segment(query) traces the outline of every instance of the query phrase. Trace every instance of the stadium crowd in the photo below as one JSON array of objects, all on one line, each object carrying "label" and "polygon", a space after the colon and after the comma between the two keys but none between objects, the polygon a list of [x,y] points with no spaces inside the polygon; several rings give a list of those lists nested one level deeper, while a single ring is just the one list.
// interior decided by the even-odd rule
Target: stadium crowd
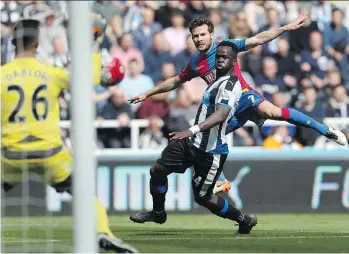
[{"label": "stadium crowd", "polygon": [[[90,1],[92,11],[103,16],[107,22],[106,35],[101,45],[102,53],[118,58],[126,68],[126,75],[123,81],[115,87],[106,89],[101,86],[96,88],[94,96],[97,112],[97,120],[101,122],[105,120],[119,120],[120,128],[98,129],[98,139],[96,143],[98,148],[130,148],[130,131],[129,124],[132,119],[149,119],[149,126],[141,132],[139,142],[140,148],[159,149],[167,145],[169,132],[183,130],[191,126],[203,93],[207,86],[201,78],[195,78],[175,91],[154,96],[137,105],[130,105],[126,100],[143,92],[183,70],[196,49],[186,26],[191,19],[201,16],[209,16],[215,27],[215,38],[218,42],[224,38],[243,39],[265,30],[282,25],[296,18],[300,12],[306,12],[311,15],[304,28],[287,33],[265,45],[257,47],[239,56],[239,61],[245,80],[259,91],[269,100],[280,107],[291,106],[321,122],[325,117],[349,117],[349,4],[345,1],[177,1]],[[61,67],[69,67],[69,50],[67,30],[69,19],[66,1],[1,1],[1,60],[2,65],[11,59],[13,52],[10,42],[13,25],[21,18],[36,18],[42,22],[38,58],[53,65]],[[257,133],[250,127],[239,130],[234,137],[234,146],[263,146],[267,148],[291,147],[296,148],[308,146],[324,147],[326,142],[317,132],[305,128],[264,126]],[[62,91],[60,99],[61,120],[70,120],[69,108],[71,97],[68,91]],[[62,130],[62,138],[69,144],[69,130]],[[349,128],[345,124],[342,129],[349,137]]]}]

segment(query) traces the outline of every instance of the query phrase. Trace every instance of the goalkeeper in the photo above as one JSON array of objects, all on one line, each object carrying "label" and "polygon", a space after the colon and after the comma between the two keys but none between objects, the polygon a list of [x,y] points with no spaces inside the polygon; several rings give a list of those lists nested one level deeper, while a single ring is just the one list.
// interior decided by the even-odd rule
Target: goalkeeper
[{"label": "goalkeeper", "polygon": [[[1,121],[2,133],[2,151],[1,164],[2,186],[5,193],[22,181],[22,169],[28,170],[29,174],[38,174],[44,176],[45,181],[58,191],[72,193],[72,157],[64,147],[60,137],[58,96],[62,89],[69,89],[69,74],[63,69],[49,66],[38,61],[35,58],[39,34],[39,22],[35,20],[23,20],[15,24],[13,42],[16,55],[13,61],[1,67],[1,98],[2,106],[1,111],[2,117]],[[116,238],[110,230],[106,210],[96,198],[98,243],[101,248],[123,253],[135,253],[135,249]],[[95,85],[99,85],[101,78],[101,61],[99,53],[93,53],[93,81]],[[95,40],[101,35],[101,31],[94,31]]]}]

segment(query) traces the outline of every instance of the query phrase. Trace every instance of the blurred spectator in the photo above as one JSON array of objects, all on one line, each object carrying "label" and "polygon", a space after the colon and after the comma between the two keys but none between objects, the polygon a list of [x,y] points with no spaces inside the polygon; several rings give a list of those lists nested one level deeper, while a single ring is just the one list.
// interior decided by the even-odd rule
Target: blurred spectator
[{"label": "blurred spectator", "polygon": [[[279,15],[279,19],[281,24],[284,24],[286,20],[286,9],[284,3],[285,2],[272,0],[266,0],[264,4],[264,8],[267,9],[273,8],[274,9],[278,12]],[[297,15],[296,19],[298,17]]]},{"label": "blurred spectator", "polygon": [[142,12],[144,4],[144,2],[142,1],[126,1],[126,8],[125,13],[123,16],[123,21],[124,31],[127,32],[132,32],[132,31],[137,29],[142,22]]},{"label": "blurred spectator", "polygon": [[139,119],[146,119],[152,115],[155,115],[159,117],[165,122],[169,119],[170,113],[170,104],[168,98],[168,93],[161,93],[163,94],[158,94],[146,99],[142,103],[137,112],[137,115]]},{"label": "blurred spectator", "polygon": [[229,28],[229,38],[236,39],[245,39],[251,36],[252,34],[251,30],[247,22],[247,18],[245,12],[243,11],[238,11],[233,17],[231,20]]},{"label": "blurred spectator", "polygon": [[255,80],[256,86],[261,88],[266,99],[270,100],[273,93],[280,91],[285,91],[286,87],[281,76],[277,75],[278,71],[278,67],[276,62],[273,58],[269,57],[267,57],[263,59],[263,65],[262,74],[256,75]]},{"label": "blurred spectator", "polygon": [[332,96],[329,100],[329,107],[328,105],[326,116],[329,117],[341,117],[345,118],[349,117],[349,97],[346,90],[344,86],[336,86],[332,91]]},{"label": "blurred spectator", "polygon": [[132,32],[134,39],[135,46],[144,54],[146,52],[151,48],[152,42],[154,35],[162,30],[162,26],[158,23],[154,21],[155,12],[150,8],[144,8],[142,14],[143,21],[137,29]]},{"label": "blurred spectator", "polygon": [[128,63],[129,63],[131,59],[136,59],[139,61],[141,68],[142,72],[144,69],[144,61],[142,53],[137,48],[133,47],[133,37],[131,33],[124,33],[120,38],[120,47],[113,47],[111,50],[111,56],[114,58],[118,58],[126,70],[126,74],[127,74],[129,70]]},{"label": "blurred spectator", "polygon": [[106,28],[105,37],[105,38],[101,45],[101,48],[105,48],[109,50],[113,47],[115,47],[119,46],[118,39],[123,35],[123,31],[122,20],[120,16],[115,16],[110,19]]},{"label": "blurred spectator", "polygon": [[70,57],[67,51],[66,51],[63,39],[59,37],[55,37],[52,42],[53,48],[53,52],[49,58],[51,58],[49,60],[51,64],[57,67],[66,68],[70,62]]},{"label": "blurred spectator", "polygon": [[139,138],[139,142],[141,150],[142,149],[163,149],[168,144],[168,140],[164,136],[161,130],[161,119],[157,116],[153,115],[148,118],[149,124],[149,125],[141,134]]},{"label": "blurred spectator", "polygon": [[[320,122],[322,122],[324,118],[326,113],[325,109],[317,99],[316,89],[312,87],[304,89],[304,101],[300,101],[296,104],[299,111],[307,115]],[[301,127],[297,127],[297,138],[300,143],[304,146],[310,146],[314,145],[315,140],[321,135],[319,133],[311,129]]]},{"label": "blurred spectator", "polygon": [[249,26],[252,31],[252,33],[257,33],[260,28],[266,24],[264,4],[264,1],[259,1],[251,0],[246,3],[245,8],[245,13],[248,13],[247,17],[247,21]]},{"label": "blurred spectator", "polygon": [[297,78],[296,78],[298,71],[298,64],[297,64],[295,59],[295,55],[289,52],[289,43],[287,39],[282,37],[278,40],[277,46],[278,50],[278,52],[273,56],[276,60],[278,68],[278,73],[282,78],[285,84],[288,88],[290,90],[295,89],[297,86]]},{"label": "blurred spectator", "polygon": [[313,31],[310,35],[310,51],[305,50],[301,52],[300,57],[301,55],[301,63],[300,68],[302,76],[310,79],[313,84],[319,89],[323,88],[326,84],[324,81],[327,72],[330,66],[331,57],[323,48],[322,34],[318,31]]},{"label": "blurred spectator", "polygon": [[168,62],[174,62],[173,58],[171,56],[167,50],[165,45],[164,42],[165,41],[163,36],[162,33],[156,33],[154,36],[152,49],[150,49],[145,55],[144,53],[145,65],[145,69],[144,73],[152,78],[153,82],[156,83],[160,81],[162,76],[162,72],[160,67],[163,63]]},{"label": "blurred spectator", "polygon": [[176,73],[180,73],[186,66],[190,60],[190,59],[197,51],[197,50],[190,34],[186,36],[186,48],[182,51],[177,54],[174,58],[176,70]]},{"label": "blurred spectator", "polygon": [[5,63],[9,60],[12,55],[12,47],[10,39],[13,29],[14,24],[20,19],[20,9],[16,1],[1,1],[0,3],[1,15],[1,64]]},{"label": "blurred spectator", "polygon": [[263,144],[263,148],[270,149],[280,149],[285,148],[298,149],[303,148],[301,144],[293,140],[291,136],[289,134],[288,128],[284,126],[280,126],[274,128],[268,137],[264,140]]},{"label": "blurred spectator", "polygon": [[2,1],[0,2],[1,16],[1,36],[3,37],[10,36],[12,32],[13,25],[19,20],[21,15],[20,10],[16,2],[17,1]]},{"label": "blurred spectator", "polygon": [[223,23],[221,14],[219,10],[217,9],[211,9],[209,13],[209,18],[213,24],[214,28],[215,39],[216,38],[222,38],[224,39],[228,37],[227,28],[228,27],[224,24]]},{"label": "blurred spectator", "polygon": [[105,107],[100,111],[98,115],[99,120],[118,120],[120,126],[114,129],[99,129],[98,133],[100,138],[104,144],[105,147],[110,148],[130,148],[130,134],[129,123],[131,119],[133,119],[134,114],[133,113],[130,105],[126,100],[125,95],[122,89],[115,86],[111,91],[111,95],[109,100]]},{"label": "blurred spectator", "polygon": [[349,34],[348,29],[343,25],[344,13],[341,9],[334,9],[332,12],[332,20],[331,24],[327,26],[324,32],[324,44],[327,50],[331,56],[335,59],[337,64],[341,70],[343,79],[347,87],[349,87]]},{"label": "blurred spectator", "polygon": [[333,91],[337,86],[341,86],[342,84],[342,80],[341,73],[338,68],[334,67],[329,70],[327,74],[327,78],[326,83],[327,81],[326,94],[325,100],[327,103],[330,97],[331,95],[332,97]]},{"label": "blurred spectator", "polygon": [[189,33],[187,29],[187,28],[184,27],[184,22],[185,22],[183,14],[180,12],[173,12],[171,19],[172,25],[172,26],[167,28],[163,30],[163,34],[169,46],[169,51],[173,56],[185,49],[186,45],[186,38]]},{"label": "blurred spectator", "polygon": [[208,17],[208,11],[202,0],[190,0],[185,10],[185,14],[186,24],[188,24],[190,20],[200,17]]},{"label": "blurred spectator", "polygon": [[[293,30],[288,32],[289,36],[289,41],[290,47],[292,52],[299,53],[303,50],[310,50],[309,39],[309,35],[314,31],[319,31],[319,28],[316,21],[313,21],[309,18],[305,20],[305,24],[302,29]],[[309,11],[306,9],[302,9],[301,12],[304,13],[309,14]]]},{"label": "blurred spectator", "polygon": [[184,129],[191,126],[193,121],[194,120],[196,115],[197,109],[196,105],[193,104],[193,101],[190,94],[184,87],[183,87],[176,89],[177,95],[171,106],[171,118],[173,118],[180,119],[180,118],[184,119],[186,123],[183,123],[181,127],[184,127],[181,129]]},{"label": "blurred spectator", "polygon": [[113,17],[117,16],[121,16],[123,11],[125,8],[124,4],[120,1],[121,2],[116,1],[112,1],[96,0],[92,5],[92,12],[100,14],[109,22]]},{"label": "blurred spectator", "polygon": [[[137,59],[131,59],[128,65],[129,67],[129,75],[124,78],[122,82],[118,85],[126,94],[128,99],[137,96],[137,95],[142,93],[153,88],[154,84],[152,80],[149,76],[142,74],[141,65]],[[140,105],[141,104],[132,104],[132,109],[135,111]]]},{"label": "blurred spectator", "polygon": [[344,15],[343,11],[339,9],[334,9],[332,12],[332,19],[331,24],[327,25],[324,31],[324,45],[331,56],[333,56],[338,62],[343,58],[343,54],[349,54],[349,33],[347,28],[343,25],[343,21]]},{"label": "blurred spectator", "polygon": [[318,25],[322,31],[327,25],[329,25],[331,21],[331,13],[332,9],[330,1],[322,0],[318,1],[313,1],[313,4],[310,11],[310,19],[313,21],[317,21]]},{"label": "blurred spectator", "polygon": [[155,15],[155,21],[159,22],[162,26],[163,28],[167,28],[171,26],[172,25],[171,18],[174,13],[182,13],[180,14],[184,15],[183,9],[186,7],[179,1],[175,0],[167,0],[165,5],[156,10]]},{"label": "blurred spectator", "polygon": [[232,16],[237,12],[244,9],[244,1],[242,0],[236,0],[234,1],[218,1],[220,2],[218,7],[219,13],[222,19],[222,23],[225,25],[229,24],[230,21]]},{"label": "blurred spectator", "polygon": [[255,77],[261,73],[262,71],[262,46],[259,46],[252,48],[248,53],[243,55],[242,57],[243,67],[244,65],[244,70],[249,73],[254,77]]},{"label": "blurred spectator", "polygon": [[[267,11],[267,24],[260,28],[259,32],[261,32],[274,28],[280,27],[284,24],[282,22],[281,24],[279,12],[275,9],[273,8],[269,8]],[[267,43],[262,46],[265,51],[273,53],[277,53],[277,43],[279,39],[279,37]],[[284,32],[283,37],[287,37],[287,33],[285,33]]]},{"label": "blurred spectator", "polygon": [[67,33],[63,25],[61,24],[56,24],[55,21],[55,13],[50,9],[45,12],[45,17],[44,22],[41,27],[40,30],[40,34],[39,39],[40,47],[43,51],[49,55],[53,53],[54,49],[52,43],[53,40],[58,37],[63,41],[64,47],[64,51],[67,52],[68,50],[68,44]]}]

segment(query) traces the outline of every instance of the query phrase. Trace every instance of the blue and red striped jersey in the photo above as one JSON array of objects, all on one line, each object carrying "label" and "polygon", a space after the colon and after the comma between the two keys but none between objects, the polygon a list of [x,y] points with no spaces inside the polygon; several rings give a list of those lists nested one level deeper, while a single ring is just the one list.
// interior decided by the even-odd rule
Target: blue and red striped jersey
[{"label": "blue and red striped jersey", "polygon": [[[179,74],[179,78],[183,81],[188,81],[196,77],[200,77],[204,79],[207,84],[210,85],[216,80],[216,72],[215,59],[217,48],[220,43],[214,42],[210,50],[206,53],[199,52],[194,55],[189,62],[184,70]],[[246,82],[243,78],[237,61],[234,65],[234,75],[239,79],[242,89],[252,90],[252,89]],[[235,44],[240,52],[245,51],[245,39],[241,40],[231,39],[226,39],[222,41],[228,41]]]}]

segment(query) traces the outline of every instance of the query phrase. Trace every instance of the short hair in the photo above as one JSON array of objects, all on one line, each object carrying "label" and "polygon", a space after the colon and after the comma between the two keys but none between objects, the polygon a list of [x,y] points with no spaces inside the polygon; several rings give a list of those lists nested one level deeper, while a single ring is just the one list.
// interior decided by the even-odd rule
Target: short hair
[{"label": "short hair", "polygon": [[233,52],[236,53],[240,52],[239,51],[237,46],[233,43],[229,41],[225,40],[223,40],[218,46],[218,47],[225,46],[231,47]]},{"label": "short hair", "polygon": [[195,19],[194,19],[190,21],[188,26],[189,28],[190,33],[192,33],[193,29],[194,29],[200,26],[207,25],[208,27],[209,33],[213,33],[214,32],[214,28],[213,24],[208,18],[204,17],[200,17]]},{"label": "short hair", "polygon": [[16,48],[16,52],[30,49],[34,46],[34,42],[39,39],[39,30],[40,22],[36,20],[32,19],[27,19],[17,22],[14,28],[12,43]]}]

